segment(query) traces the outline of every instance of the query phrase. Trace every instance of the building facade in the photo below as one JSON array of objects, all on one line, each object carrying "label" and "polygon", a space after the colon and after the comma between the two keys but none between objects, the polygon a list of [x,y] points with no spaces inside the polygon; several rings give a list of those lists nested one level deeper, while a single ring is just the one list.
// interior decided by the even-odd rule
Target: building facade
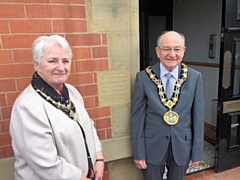
[{"label": "building facade", "polygon": [[138,0],[120,0],[118,1],[106,0],[0,0],[0,170],[0,180],[13,180],[13,168],[14,158],[9,131],[10,113],[15,99],[28,84],[34,71],[31,50],[32,43],[38,36],[56,34],[64,36],[68,41],[73,51],[72,70],[68,82],[76,87],[84,98],[85,106],[91,118],[94,120],[97,132],[102,142],[106,162],[103,180],[113,179],[117,180],[128,179],[142,179],[141,173],[135,167],[131,158],[130,135],[130,130],[129,125],[131,93],[136,72],[139,71],[139,17]]}]

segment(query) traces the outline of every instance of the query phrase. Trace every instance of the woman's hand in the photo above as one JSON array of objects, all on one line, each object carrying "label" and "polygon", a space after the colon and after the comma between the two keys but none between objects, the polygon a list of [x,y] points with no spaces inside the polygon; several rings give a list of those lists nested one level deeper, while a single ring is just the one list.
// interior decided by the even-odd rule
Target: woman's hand
[{"label": "woman's hand", "polygon": [[94,171],[96,176],[95,180],[102,180],[103,176],[104,168],[104,161],[96,161],[94,167]]},{"label": "woman's hand", "polygon": [[90,179],[85,176],[83,174],[80,180],[92,180]]},{"label": "woman's hand", "polygon": [[97,160],[101,159],[101,161],[96,161],[94,165],[94,169],[95,175],[96,176],[95,180],[102,180],[103,176],[104,168],[104,157],[102,151],[98,151],[97,153],[96,151],[96,158]]}]

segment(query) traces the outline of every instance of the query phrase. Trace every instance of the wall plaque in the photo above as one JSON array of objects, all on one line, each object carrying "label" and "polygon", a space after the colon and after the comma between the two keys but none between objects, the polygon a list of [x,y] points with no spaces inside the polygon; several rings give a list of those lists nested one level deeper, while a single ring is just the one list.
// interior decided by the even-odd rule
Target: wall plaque
[{"label": "wall plaque", "polygon": [[130,74],[129,70],[111,70],[109,71],[104,71],[98,72],[97,76],[98,84],[98,92],[99,106],[107,106],[119,104],[123,104],[130,103]]}]

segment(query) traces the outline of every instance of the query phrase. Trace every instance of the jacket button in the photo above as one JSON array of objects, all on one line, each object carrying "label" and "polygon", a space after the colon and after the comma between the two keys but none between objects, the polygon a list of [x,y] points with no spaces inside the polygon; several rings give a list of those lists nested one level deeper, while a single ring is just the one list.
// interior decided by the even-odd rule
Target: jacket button
[{"label": "jacket button", "polygon": [[169,136],[166,136],[166,139],[169,139]]}]

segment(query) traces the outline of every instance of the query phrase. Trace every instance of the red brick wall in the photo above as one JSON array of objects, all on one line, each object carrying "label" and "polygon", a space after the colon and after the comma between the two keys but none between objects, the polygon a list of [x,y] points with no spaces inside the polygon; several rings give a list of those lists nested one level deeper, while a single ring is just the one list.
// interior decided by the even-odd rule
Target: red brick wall
[{"label": "red brick wall", "polygon": [[87,22],[85,0],[0,0],[0,158],[4,158],[13,156],[11,145],[11,139],[9,133],[9,126],[11,109],[15,99],[18,95],[29,83],[34,70],[32,61],[31,48],[33,42],[38,36],[43,35],[57,34],[65,36],[73,50],[73,60],[71,73],[68,82],[76,87],[80,92],[84,98],[85,104],[91,118],[94,119],[100,139],[104,139],[111,138],[111,124],[110,107],[98,107],[98,101],[97,80],[96,71],[108,70],[108,47],[106,34],[93,33],[89,33],[87,29]]}]

